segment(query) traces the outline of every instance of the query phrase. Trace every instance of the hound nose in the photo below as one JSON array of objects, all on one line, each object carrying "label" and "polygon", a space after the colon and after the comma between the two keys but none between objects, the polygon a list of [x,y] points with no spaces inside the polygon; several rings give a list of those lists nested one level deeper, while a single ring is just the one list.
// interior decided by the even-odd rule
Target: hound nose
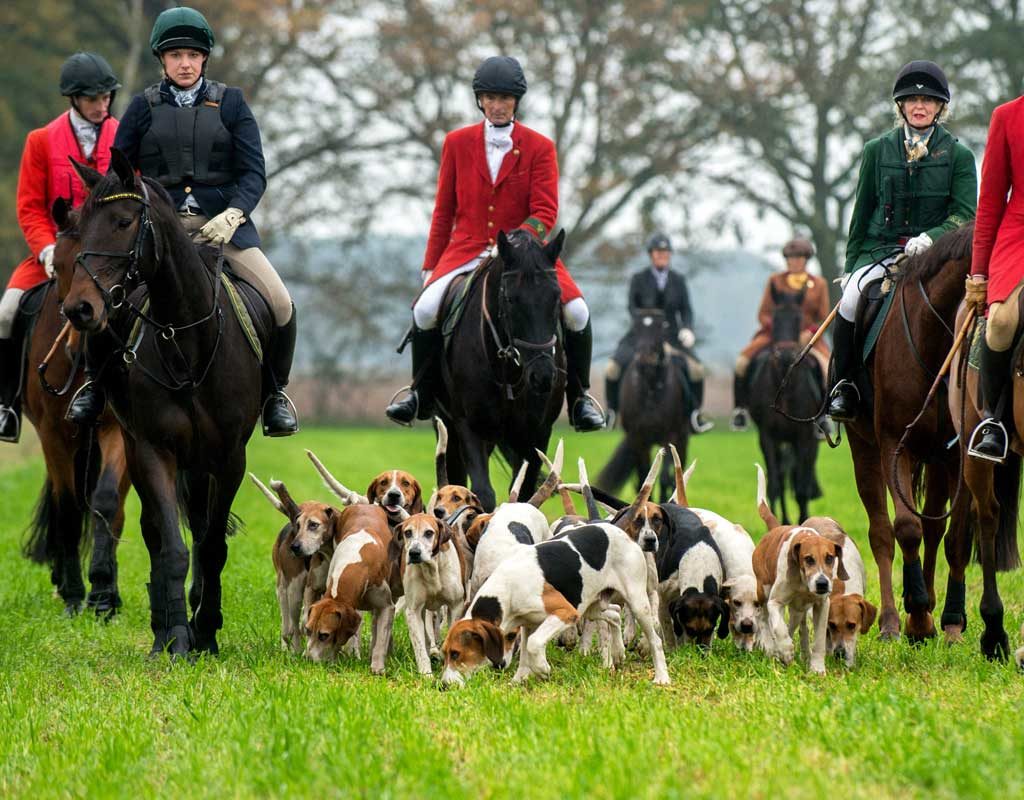
[{"label": "hound nose", "polygon": [[290,549],[293,554],[297,556],[301,556],[301,544],[296,540],[290,545]]},{"label": "hound nose", "polygon": [[754,631],[754,626],[752,620],[743,620],[739,625],[739,629],[741,633],[746,634],[752,634]]},{"label": "hound nose", "polygon": [[642,539],[641,549],[645,552],[653,552],[657,550],[657,538],[653,536],[647,536]]},{"label": "hound nose", "polygon": [[442,508],[438,507],[434,509],[434,514],[436,518],[440,519],[444,519],[446,515],[446,510]]},{"label": "hound nose", "polygon": [[409,563],[414,564],[418,564],[422,562],[422,552],[418,549],[410,549],[409,554]]},{"label": "hound nose", "polygon": [[95,323],[95,312],[91,304],[87,300],[83,300],[69,308],[65,307],[65,312],[68,318],[76,329],[88,329]]},{"label": "hound nose", "polygon": [[397,490],[389,490],[386,495],[385,499],[389,505],[397,505],[401,502],[402,498],[401,493]]},{"label": "hound nose", "polygon": [[815,583],[815,591],[819,594],[824,594],[828,593],[829,589],[829,582],[827,578],[823,577],[818,577]]}]

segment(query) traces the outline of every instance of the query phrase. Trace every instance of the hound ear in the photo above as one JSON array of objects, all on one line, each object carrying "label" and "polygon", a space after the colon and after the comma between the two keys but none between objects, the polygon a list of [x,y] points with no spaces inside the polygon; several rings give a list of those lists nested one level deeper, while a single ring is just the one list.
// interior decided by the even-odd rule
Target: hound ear
[{"label": "hound ear", "polygon": [[101,173],[77,161],[73,158],[69,156],[68,158],[83,184],[90,192],[103,177]]},{"label": "hound ear", "polygon": [[865,599],[863,597],[858,601],[862,609],[862,621],[860,631],[864,634],[868,633],[876,618],[878,609]]},{"label": "hound ear", "polygon": [[424,509],[421,486],[418,481],[414,481],[415,492],[413,500],[410,506],[410,513],[415,514],[422,513]]},{"label": "hound ear", "polygon": [[503,667],[504,655],[503,637],[500,629],[492,623],[485,621],[481,621],[480,625],[485,635],[474,632],[474,636],[480,639],[483,645],[485,654],[495,667],[499,668]]},{"label": "hound ear", "polygon": [[372,504],[377,502],[378,498],[375,491],[375,488],[377,484],[377,480],[375,477],[368,486],[365,494],[369,503]]},{"label": "hound ear", "polygon": [[442,545],[452,540],[452,528],[448,523],[442,520],[439,520],[439,527],[437,543],[436,547],[438,548]]},{"label": "hound ear", "polygon": [[470,492],[469,497],[469,502],[477,509],[482,513],[483,509],[482,504],[478,497],[474,492]]},{"label": "hound ear", "polygon": [[[787,561],[788,565],[788,573],[787,578],[792,582],[799,582],[800,578],[800,550],[801,544],[798,540],[794,540],[790,545],[788,557]],[[798,539],[798,537],[793,538]]]},{"label": "hound ear", "polygon": [[834,544],[836,555],[838,560],[836,577],[843,581],[848,581],[850,577],[846,569],[843,561],[842,552],[843,549],[841,545]]},{"label": "hound ear", "polygon": [[550,241],[544,245],[543,250],[546,258],[554,266],[563,248],[566,234],[564,228]]},{"label": "hound ear", "polygon": [[727,601],[730,598],[732,589],[734,584],[732,581],[725,581],[722,585],[720,591],[720,595],[722,599]]},{"label": "hound ear", "polygon": [[119,148],[111,148],[111,168],[115,173],[125,188],[134,188],[136,184],[136,176],[133,168],[126,155]]},{"label": "hound ear", "polygon": [[729,630],[730,611],[729,604],[724,601],[720,596],[715,596],[716,604],[719,608],[720,612],[720,617],[717,632],[718,639],[723,639],[727,637]]}]

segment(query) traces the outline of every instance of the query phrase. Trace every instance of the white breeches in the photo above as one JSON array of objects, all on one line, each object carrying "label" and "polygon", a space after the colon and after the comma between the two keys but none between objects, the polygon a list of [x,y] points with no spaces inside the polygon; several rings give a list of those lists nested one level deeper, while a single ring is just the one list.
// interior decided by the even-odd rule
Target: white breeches
[{"label": "white breeches", "polygon": [[[424,289],[413,306],[414,323],[419,330],[430,330],[436,327],[441,303],[448,286],[457,275],[474,271],[488,253],[486,251],[470,261],[439,278]],[[563,306],[563,322],[567,329],[574,332],[582,331],[589,322],[589,309],[584,299],[580,296]]]},{"label": "white breeches", "polygon": [[884,259],[878,264],[867,265],[856,270],[851,276],[843,292],[839,307],[839,315],[849,322],[854,322],[863,287],[876,278],[881,277],[885,274],[885,267],[895,261],[895,256]]},{"label": "white breeches", "polygon": [[19,302],[25,290],[15,288],[7,288],[0,299],[0,338],[4,339],[8,339],[12,336],[13,325],[17,314]]}]

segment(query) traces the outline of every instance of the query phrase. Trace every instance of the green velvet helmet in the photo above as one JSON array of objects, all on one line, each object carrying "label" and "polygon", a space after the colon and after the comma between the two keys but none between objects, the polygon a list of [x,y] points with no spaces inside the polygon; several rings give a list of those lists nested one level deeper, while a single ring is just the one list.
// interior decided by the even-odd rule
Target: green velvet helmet
[{"label": "green velvet helmet", "polygon": [[150,38],[150,45],[154,54],[158,56],[166,50],[178,48],[190,48],[209,54],[215,43],[214,33],[204,16],[196,10],[188,7],[179,7],[165,10],[156,18]]},{"label": "green velvet helmet", "polygon": [[62,95],[72,97],[81,95],[92,97],[115,92],[121,85],[108,62],[96,53],[78,52],[71,56],[63,63],[60,73],[60,91]]}]

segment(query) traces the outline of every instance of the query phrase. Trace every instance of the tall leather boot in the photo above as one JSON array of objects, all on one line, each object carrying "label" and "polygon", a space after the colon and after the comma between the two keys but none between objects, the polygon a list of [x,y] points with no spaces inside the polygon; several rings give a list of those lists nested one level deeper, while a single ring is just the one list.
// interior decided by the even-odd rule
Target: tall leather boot
[{"label": "tall leather boot", "polygon": [[860,397],[858,389],[851,379],[856,355],[855,324],[837,315],[833,328],[833,368],[836,382],[831,391],[828,414],[835,422],[851,422],[856,418]]},{"label": "tall leather boot", "polygon": [[1013,347],[1001,352],[991,350],[983,339],[982,345],[980,375],[983,405],[982,420],[972,433],[967,453],[973,457],[1001,464],[1006,458],[1008,446],[1008,435],[1002,419],[1006,403],[1006,394],[1007,386],[1010,381]]},{"label": "tall leather boot", "polygon": [[564,344],[567,360],[567,373],[566,396],[570,421],[577,432],[587,432],[604,429],[606,421],[595,400],[588,394],[592,349],[592,328],[589,320],[583,331],[575,332],[565,329],[564,334]]},{"label": "tall leather boot", "polygon": [[730,429],[739,432],[747,431],[749,424],[749,392],[747,384],[747,376],[734,372],[733,388],[734,406],[730,422]]},{"label": "tall leather boot", "polygon": [[21,375],[21,342],[8,338],[0,339],[0,441],[15,443],[19,440],[21,421],[19,392]]},{"label": "tall leather boot", "polygon": [[285,325],[276,328],[272,335],[264,366],[264,398],[262,406],[262,426],[264,435],[270,437],[279,437],[292,435],[298,431],[299,426],[294,406],[290,399],[283,391],[289,380],[295,347],[297,331],[297,314],[293,304],[291,317]]},{"label": "tall leather boot", "polygon": [[439,378],[440,355],[443,344],[443,337],[439,327],[425,331],[414,327],[411,340],[413,383],[406,397],[387,406],[385,413],[387,417],[398,424],[411,425],[415,419],[427,420],[434,415],[434,404]]}]

